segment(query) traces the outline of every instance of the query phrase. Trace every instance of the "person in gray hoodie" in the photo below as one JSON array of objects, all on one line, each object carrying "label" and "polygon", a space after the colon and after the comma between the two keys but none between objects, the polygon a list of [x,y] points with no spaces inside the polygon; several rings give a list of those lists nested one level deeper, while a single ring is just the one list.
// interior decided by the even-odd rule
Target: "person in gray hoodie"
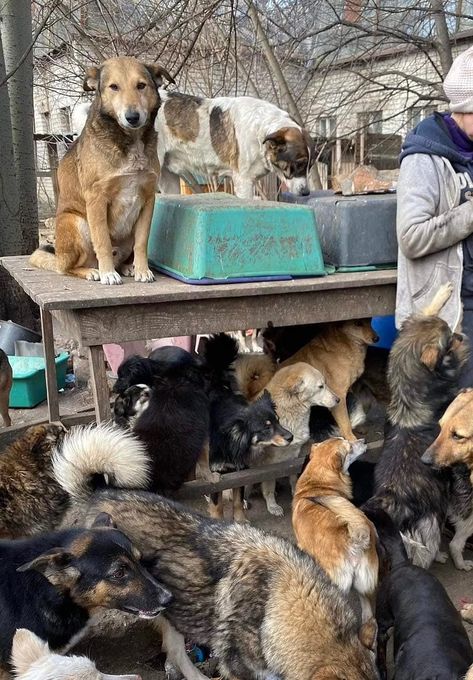
[{"label": "person in gray hoodie", "polygon": [[[461,329],[473,345],[473,46],[456,58],[444,82],[444,90],[450,102],[450,113],[435,113],[422,121],[406,138],[401,153],[401,165],[397,193],[397,234],[399,247],[396,322],[398,328],[407,316],[422,309],[431,299],[441,285],[450,281],[453,285],[453,294],[440,314],[453,329]],[[473,386],[473,353],[462,377],[462,387]]]}]

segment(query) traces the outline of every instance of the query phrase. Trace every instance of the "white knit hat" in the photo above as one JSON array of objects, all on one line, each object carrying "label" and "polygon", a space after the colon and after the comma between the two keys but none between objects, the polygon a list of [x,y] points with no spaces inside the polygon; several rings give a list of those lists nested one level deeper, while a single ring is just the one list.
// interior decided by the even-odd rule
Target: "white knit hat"
[{"label": "white knit hat", "polygon": [[450,102],[450,109],[452,112],[469,113],[473,113],[473,47],[470,47],[459,55],[454,61],[444,81],[443,87],[444,91]]}]

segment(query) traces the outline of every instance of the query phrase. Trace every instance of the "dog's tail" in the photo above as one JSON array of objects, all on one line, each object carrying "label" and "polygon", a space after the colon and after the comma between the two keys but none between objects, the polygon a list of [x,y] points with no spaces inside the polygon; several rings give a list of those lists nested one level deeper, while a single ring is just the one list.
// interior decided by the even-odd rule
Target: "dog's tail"
[{"label": "dog's tail", "polygon": [[46,244],[41,246],[33,252],[29,259],[30,264],[40,269],[59,272],[54,246]]},{"label": "dog's tail", "polygon": [[386,570],[402,565],[408,562],[408,556],[401,533],[393,520],[383,506],[383,501],[382,497],[375,496],[366,502],[361,509],[375,527],[378,537],[380,552],[380,562],[383,562]]},{"label": "dog's tail", "polygon": [[352,504],[348,499],[338,496],[332,496],[328,495],[315,497],[310,499],[314,502],[325,507],[335,514],[340,521],[347,526],[348,533],[351,541],[350,547],[350,551],[354,558],[359,556],[369,548],[371,535],[369,523],[365,515]]},{"label": "dog's tail", "polygon": [[450,298],[453,291],[453,285],[449,282],[442,285],[438,290],[429,304],[424,307],[421,312],[423,316],[437,316],[446,303]]},{"label": "dog's tail", "polygon": [[76,427],[66,434],[60,448],[55,451],[53,458],[53,469],[55,477],[63,489],[74,499],[86,500],[95,489],[105,486],[120,488],[145,488],[149,481],[150,462],[144,444],[130,433],[110,424],[103,424],[96,426]]}]

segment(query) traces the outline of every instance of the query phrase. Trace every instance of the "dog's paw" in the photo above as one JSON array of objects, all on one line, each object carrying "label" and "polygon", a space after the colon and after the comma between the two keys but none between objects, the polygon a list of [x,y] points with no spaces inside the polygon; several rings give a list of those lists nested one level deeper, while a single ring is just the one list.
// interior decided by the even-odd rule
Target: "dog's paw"
[{"label": "dog's paw", "polygon": [[439,563],[444,564],[447,562],[448,558],[448,553],[446,552],[439,551],[435,557],[435,562]]},{"label": "dog's paw", "polygon": [[137,282],[153,282],[155,279],[154,275],[150,269],[146,269],[148,270],[140,271],[135,271],[135,275],[134,273],[136,283]]},{"label": "dog's paw", "polygon": [[121,266],[120,271],[121,275],[125,277],[134,277],[135,273],[135,269],[134,264],[125,264]]},{"label": "dog's paw", "polygon": [[121,277],[119,273],[115,271],[111,271],[107,272],[100,272],[100,280],[101,284],[108,285],[119,285],[123,283]]},{"label": "dog's paw", "polygon": [[455,563],[456,568],[460,570],[467,571],[471,571],[473,568],[473,561],[469,560],[464,560],[458,561],[458,559]]},{"label": "dog's paw", "polygon": [[473,603],[466,603],[461,607],[460,612],[462,619],[470,623],[473,623]]},{"label": "dog's paw", "polygon": [[166,678],[168,678],[168,680],[181,680],[183,677],[182,673],[169,661],[167,659],[165,662],[165,670]]},{"label": "dog's paw", "polygon": [[46,440],[50,442],[56,442],[57,439],[68,431],[63,424],[59,421],[57,422],[51,422],[45,426],[46,432]]},{"label": "dog's paw", "polygon": [[279,504],[276,503],[267,505],[267,509],[269,513],[275,516],[279,516],[280,517],[284,515],[284,510]]},{"label": "dog's paw", "polygon": [[98,269],[91,269],[87,275],[85,280],[94,281],[99,281],[101,278],[100,273]]}]

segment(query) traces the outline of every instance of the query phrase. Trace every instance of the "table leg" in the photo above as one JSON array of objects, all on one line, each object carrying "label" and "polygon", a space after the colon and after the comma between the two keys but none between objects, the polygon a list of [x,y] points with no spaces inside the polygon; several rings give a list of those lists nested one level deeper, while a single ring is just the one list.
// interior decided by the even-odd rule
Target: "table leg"
[{"label": "table leg", "polygon": [[105,364],[105,358],[102,345],[89,346],[89,361],[90,365],[92,386],[95,410],[97,423],[110,420],[111,416],[110,405],[110,396],[107,379]]},{"label": "table leg", "polygon": [[40,312],[41,318],[42,336],[44,349],[48,412],[50,422],[56,422],[60,420],[59,405],[59,399],[58,395],[54,344],[53,325],[51,313],[41,308]]}]

